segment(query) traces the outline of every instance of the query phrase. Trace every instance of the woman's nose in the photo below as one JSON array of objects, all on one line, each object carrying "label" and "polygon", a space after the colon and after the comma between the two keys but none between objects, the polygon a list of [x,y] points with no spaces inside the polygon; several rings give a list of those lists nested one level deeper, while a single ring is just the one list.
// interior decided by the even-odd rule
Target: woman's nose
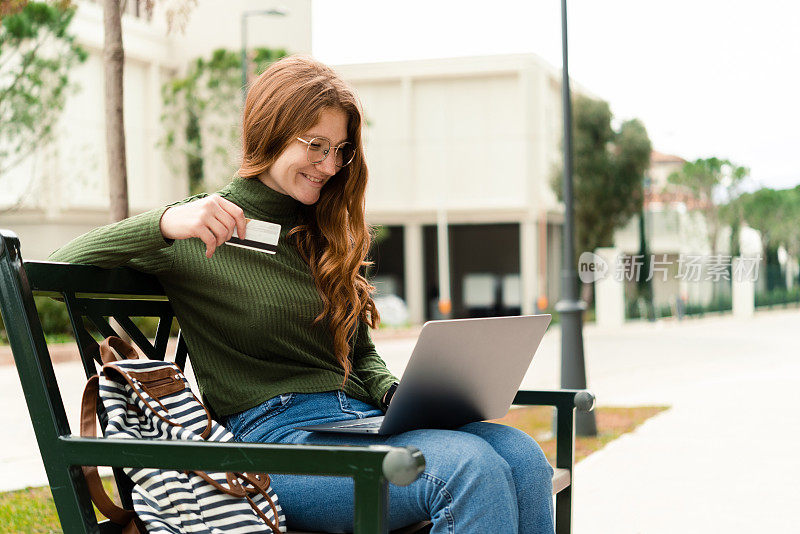
[{"label": "woman's nose", "polygon": [[324,160],[316,165],[319,170],[330,176],[334,175],[337,171],[335,164],[335,155],[332,149]]}]

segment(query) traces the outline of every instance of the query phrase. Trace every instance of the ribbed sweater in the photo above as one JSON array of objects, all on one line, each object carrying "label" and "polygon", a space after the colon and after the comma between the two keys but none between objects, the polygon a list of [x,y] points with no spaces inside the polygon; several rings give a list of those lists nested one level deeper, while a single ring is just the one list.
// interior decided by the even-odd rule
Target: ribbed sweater
[{"label": "ribbed sweater", "polygon": [[[211,259],[205,257],[205,244],[196,238],[166,242],[160,230],[160,219],[168,205],[88,232],[53,253],[50,260],[94,265],[107,268],[125,265],[157,276],[170,300],[188,347],[192,366],[202,395],[217,416],[226,416],[251,408],[276,395],[292,392],[306,393],[342,390],[348,395],[376,406],[395,379],[376,352],[367,324],[360,322],[351,350],[352,371],[343,387],[344,370],[334,356],[333,338],[325,321],[313,322],[324,307],[308,266],[285,236],[298,223],[301,204],[289,196],[278,193],[256,179],[236,179],[217,193],[242,208],[246,217],[281,224],[278,251],[274,255],[227,245],[218,246]],[[208,195],[200,194],[171,205],[190,202]]]}]

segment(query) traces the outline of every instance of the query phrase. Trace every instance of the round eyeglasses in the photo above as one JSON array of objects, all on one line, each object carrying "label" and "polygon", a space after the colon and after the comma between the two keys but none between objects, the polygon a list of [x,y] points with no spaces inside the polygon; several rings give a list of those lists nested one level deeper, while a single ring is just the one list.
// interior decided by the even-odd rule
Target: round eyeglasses
[{"label": "round eyeglasses", "polygon": [[[307,157],[310,163],[314,164],[318,164],[325,160],[331,150],[331,144],[330,140],[324,137],[314,137],[309,141],[299,137],[296,139],[307,145]],[[334,148],[334,158],[335,166],[340,169],[347,165],[354,159],[355,153],[355,148],[353,144],[349,142],[344,142]]]}]

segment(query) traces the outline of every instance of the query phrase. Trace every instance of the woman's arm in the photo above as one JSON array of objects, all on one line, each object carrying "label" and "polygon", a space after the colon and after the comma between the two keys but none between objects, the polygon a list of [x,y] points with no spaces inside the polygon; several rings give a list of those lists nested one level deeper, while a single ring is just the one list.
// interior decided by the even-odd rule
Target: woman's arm
[{"label": "woman's arm", "polygon": [[371,338],[368,325],[363,322],[359,322],[359,326],[354,347],[353,360],[353,371],[360,379],[369,393],[372,404],[378,407],[382,406],[382,399],[393,383],[399,381],[387,368],[385,363],[378,354]]},{"label": "woman's arm", "polygon": [[49,259],[53,261],[87,264],[108,268],[124,265],[129,265],[143,271],[156,273],[171,267],[172,259],[170,244],[163,236],[160,229],[160,219],[167,207],[161,207],[93,230],[76,238],[51,254]]},{"label": "woman's arm", "polygon": [[155,209],[127,219],[95,229],[75,239],[51,254],[50,260],[74,263],[83,263],[108,268],[127,265],[146,272],[157,273],[172,268],[173,257],[170,246],[175,239],[200,238],[206,245],[206,256],[210,258],[217,247],[231,238],[234,228],[238,228],[238,235],[244,238],[246,222],[241,208],[217,195],[201,194],[171,205]]}]

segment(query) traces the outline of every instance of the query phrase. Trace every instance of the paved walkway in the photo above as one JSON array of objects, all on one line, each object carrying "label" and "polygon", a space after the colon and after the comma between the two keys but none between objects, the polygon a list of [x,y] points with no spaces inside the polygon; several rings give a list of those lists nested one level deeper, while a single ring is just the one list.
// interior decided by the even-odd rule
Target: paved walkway
[{"label": "paved walkway", "polygon": [[[800,309],[760,312],[748,322],[727,316],[676,322],[630,324],[615,330],[600,330],[589,324],[584,333],[589,387],[596,393],[599,405],[667,404],[672,407],[578,464],[575,475],[575,534],[796,532],[800,517],[795,507],[800,498],[800,458],[797,454],[800,432],[796,403],[800,382]],[[0,369],[0,427],[11,430],[0,443],[0,490],[47,483],[14,367],[3,365]],[[558,383],[558,354],[560,339],[557,327],[548,332],[522,385],[528,388],[556,388]],[[83,380],[79,364],[67,361],[55,367],[74,429]],[[401,374],[415,341],[412,337],[381,337],[376,345],[395,374]]]}]

